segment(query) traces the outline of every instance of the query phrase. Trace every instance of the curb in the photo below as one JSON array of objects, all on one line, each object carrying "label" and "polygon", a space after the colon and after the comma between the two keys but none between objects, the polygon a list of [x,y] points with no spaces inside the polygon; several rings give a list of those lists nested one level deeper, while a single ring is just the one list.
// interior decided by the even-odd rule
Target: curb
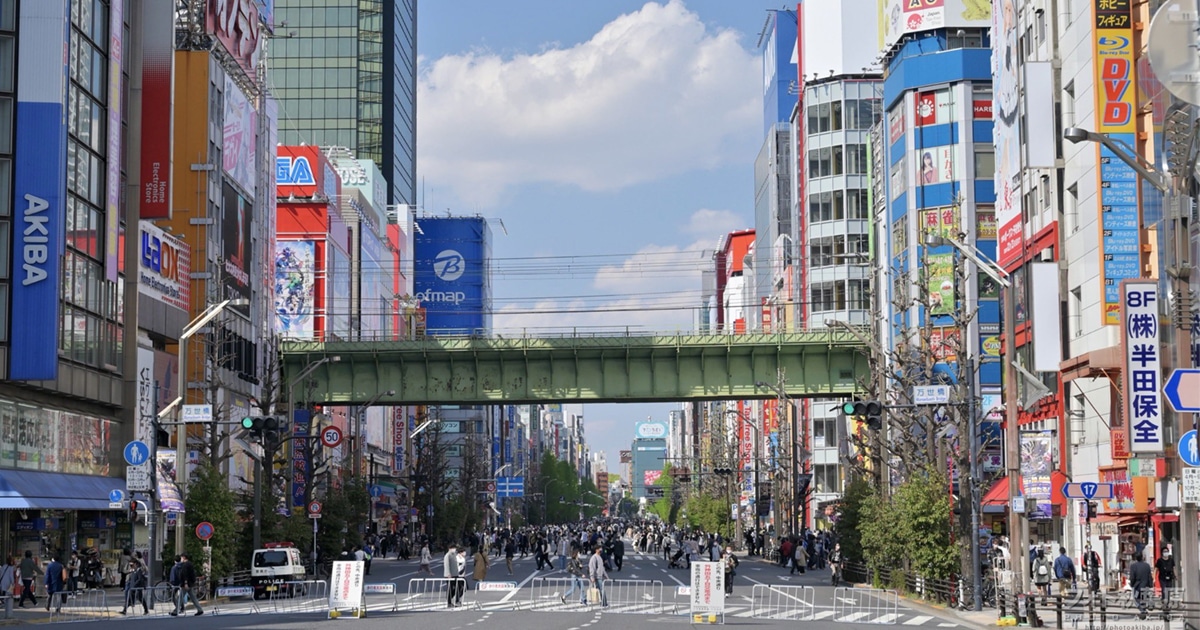
[{"label": "curb", "polygon": [[[907,607],[949,622],[955,623],[976,630],[987,630],[999,626],[995,623],[983,624],[963,617],[956,611],[943,607],[931,604],[919,599],[915,599],[901,593],[899,597]],[[870,587],[869,583],[855,583],[854,587]]]}]

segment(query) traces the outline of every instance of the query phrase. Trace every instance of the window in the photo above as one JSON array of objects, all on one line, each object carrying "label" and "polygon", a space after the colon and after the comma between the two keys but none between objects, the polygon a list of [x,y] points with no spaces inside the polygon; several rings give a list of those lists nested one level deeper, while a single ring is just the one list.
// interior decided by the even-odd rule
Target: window
[{"label": "window", "polygon": [[983,179],[988,180],[993,178],[996,172],[994,150],[993,146],[975,145],[974,152],[975,176],[978,179]]},{"label": "window", "polygon": [[897,162],[893,164],[890,170],[890,185],[889,187],[891,199],[894,200],[906,191],[907,184],[906,167],[906,160],[902,156]]},{"label": "window", "polygon": [[878,118],[876,112],[881,110],[880,99],[852,99],[845,102],[845,125],[846,129],[866,130],[871,128]]},{"label": "window", "polygon": [[840,483],[839,464],[818,464],[813,467],[813,486],[814,492],[827,494],[840,492],[841,488]]},{"label": "window", "polygon": [[812,422],[813,434],[813,448],[832,448],[837,446],[836,418],[813,418]]},{"label": "window", "polygon": [[846,146],[847,158],[847,166],[846,170],[848,174],[859,174],[864,175],[867,173],[868,165],[867,145],[855,144]]},{"label": "window", "polygon": [[[830,147],[824,147],[822,148],[812,149],[808,152],[809,160],[808,176],[811,178],[827,177],[833,174],[832,151]],[[838,168],[839,174],[841,169],[839,164]]]},{"label": "window", "polygon": [[837,131],[842,129],[842,101],[835,101],[830,104],[830,127],[832,131]]},{"label": "window", "polygon": [[847,305],[850,310],[870,310],[870,281],[865,279],[851,279],[847,281],[848,293],[848,300]]},{"label": "window", "polygon": [[907,239],[908,232],[907,225],[908,214],[904,214],[892,224],[891,236],[892,246],[892,256],[898,256],[906,250],[908,246]]},{"label": "window", "polygon": [[1068,234],[1072,234],[1079,230],[1078,199],[1078,185],[1074,183],[1066,188],[1068,194],[1064,198],[1064,226]]},{"label": "window", "polygon": [[870,209],[868,201],[868,195],[866,190],[849,190],[845,192],[846,198],[846,216],[850,219],[868,219],[870,215]]},{"label": "window", "polygon": [[832,175],[842,175],[844,172],[844,147],[840,145],[831,147],[831,157]]}]

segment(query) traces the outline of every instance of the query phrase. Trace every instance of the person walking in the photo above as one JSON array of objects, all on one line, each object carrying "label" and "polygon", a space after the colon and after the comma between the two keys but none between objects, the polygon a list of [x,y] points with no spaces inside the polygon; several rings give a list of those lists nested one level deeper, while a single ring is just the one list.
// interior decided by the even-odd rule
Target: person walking
[{"label": "person walking", "polygon": [[808,562],[808,555],[804,545],[796,544],[792,550],[792,562],[789,569],[789,575],[795,572],[802,574],[806,573],[806,569]]},{"label": "person walking", "polygon": [[72,551],[70,556],[67,562],[68,578],[67,590],[73,593],[78,591],[78,584],[81,566],[81,561],[77,551]]},{"label": "person walking", "polygon": [[186,553],[179,556],[178,571],[177,575],[179,590],[176,609],[169,614],[172,616],[176,616],[185,610],[188,601],[190,600],[196,611],[194,616],[199,616],[204,614],[194,591],[197,584],[197,576],[194,566],[191,562],[189,557]]},{"label": "person walking", "polygon": [[420,552],[418,573],[424,572],[430,575],[433,575],[431,570],[432,556],[429,546],[428,541],[424,541],[422,545]]},{"label": "person walking", "polygon": [[135,557],[131,559],[129,576],[124,589],[124,605],[118,614],[125,615],[130,607],[134,606],[140,601],[143,608],[143,614],[148,614],[147,598],[145,596],[145,589],[148,583],[148,578],[145,566],[139,558]]},{"label": "person walking", "polygon": [[570,556],[566,564],[566,571],[571,580],[571,585],[569,589],[560,596],[560,601],[565,604],[566,598],[574,593],[578,588],[580,604],[586,605],[586,590],[583,584],[585,573],[583,562],[579,557],[579,550],[572,546],[569,552]]},{"label": "person walking", "polygon": [[1098,553],[1093,550],[1089,542],[1085,546],[1084,556],[1081,563],[1087,580],[1087,587],[1090,592],[1094,594],[1099,592],[1100,586],[1100,559]]},{"label": "person walking", "polygon": [[474,563],[473,576],[476,582],[481,582],[486,580],[489,563],[487,556],[482,547],[477,547],[474,556]]},{"label": "person walking", "polygon": [[132,550],[127,546],[122,549],[121,554],[118,560],[118,572],[120,576],[120,581],[119,586],[124,592],[125,586],[126,588],[127,577],[130,571],[130,562],[132,559]]},{"label": "person walking", "polygon": [[828,559],[831,571],[831,582],[834,587],[839,586],[842,576],[844,562],[844,558],[840,547],[840,543],[836,543],[829,554]]},{"label": "person walking", "polygon": [[592,586],[598,590],[602,608],[608,608],[608,603],[604,586],[604,582],[608,577],[601,554],[601,549],[600,545],[596,545],[593,553],[589,560],[588,571]]},{"label": "person walking", "polygon": [[1042,592],[1042,605],[1046,605],[1049,595],[1049,588],[1052,577],[1053,569],[1051,562],[1045,556],[1044,550],[1039,547],[1035,553],[1032,566],[1033,582],[1038,591]]},{"label": "person walking", "polygon": [[505,543],[504,548],[506,567],[509,575],[513,575],[513,562],[516,551],[516,544],[512,538],[508,538]]},{"label": "person walking", "polygon": [[726,595],[732,595],[733,591],[734,579],[739,561],[733,552],[732,546],[727,546],[725,552],[723,560],[724,564],[724,591]]},{"label": "person walking", "polygon": [[623,558],[625,554],[625,549],[623,541],[619,536],[614,536],[611,552],[612,554],[612,560],[615,567],[616,571],[620,572],[622,570],[623,562]]},{"label": "person walking", "polygon": [[1176,580],[1176,566],[1170,548],[1164,548],[1159,558],[1155,563],[1155,569],[1164,602],[1168,601],[1171,596],[1171,591],[1175,588]]},{"label": "person walking", "polygon": [[1147,599],[1153,595],[1153,578],[1150,565],[1144,561],[1144,556],[1142,552],[1136,552],[1129,569],[1129,580],[1135,602],[1139,610],[1139,619],[1145,619],[1147,615]]},{"label": "person walking", "polygon": [[459,590],[459,585],[463,580],[459,577],[461,569],[458,563],[458,555],[456,545],[452,543],[449,547],[443,559],[444,577],[447,581],[447,608],[452,608],[461,605],[462,590]]},{"label": "person walking", "polygon": [[36,606],[37,604],[34,585],[36,576],[42,574],[41,568],[39,567],[30,550],[25,550],[24,555],[19,566],[19,575],[22,587],[22,592],[17,606],[23,609],[24,603],[27,598]]},{"label": "person walking", "polygon": [[54,612],[60,612],[65,598],[64,590],[66,585],[67,570],[59,555],[55,555],[45,569],[45,584],[47,595],[46,610],[50,611],[53,604]]},{"label": "person walking", "polygon": [[3,567],[0,567],[0,596],[11,596],[13,588],[17,581],[17,569],[15,559],[11,556],[7,556]]},{"label": "person walking", "polygon": [[1061,598],[1067,596],[1072,589],[1077,578],[1074,562],[1067,554],[1065,547],[1059,546],[1060,555],[1055,560],[1053,566],[1054,571],[1059,587],[1058,593]]}]

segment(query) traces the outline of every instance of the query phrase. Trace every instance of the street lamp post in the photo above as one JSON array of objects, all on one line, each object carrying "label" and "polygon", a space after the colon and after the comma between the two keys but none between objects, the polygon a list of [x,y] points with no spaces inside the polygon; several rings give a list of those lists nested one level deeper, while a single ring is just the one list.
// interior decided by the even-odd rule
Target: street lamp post
[{"label": "street lamp post", "polygon": [[[759,494],[761,449],[764,440],[763,425],[756,423],[736,409],[729,409],[724,412],[728,415],[734,415],[746,422],[756,431],[753,443],[753,471],[755,506],[755,533],[762,527],[759,518],[759,502],[761,498]],[[739,545],[742,538],[742,524],[741,503],[740,498],[737,502],[737,535]],[[740,431],[738,446],[740,456]],[[740,468],[740,461],[738,467]]]},{"label": "street lamp post", "polygon": [[[802,423],[798,409],[793,409],[792,417],[789,423],[790,435],[790,487],[791,521],[789,525],[794,535],[799,535],[806,524],[808,515],[807,500],[801,500],[799,489],[800,472],[803,468],[800,462],[802,449],[798,441],[806,441],[807,427]],[[755,387],[761,389],[768,389],[776,393],[779,401],[779,411],[782,416],[786,408],[791,407],[790,400],[787,394],[781,387],[762,381],[757,381]],[[798,437],[798,424],[800,425]]]},{"label": "street lamp post", "polygon": [[[1196,175],[1194,159],[1189,153],[1186,164],[1182,164],[1173,177],[1161,172],[1157,167],[1143,159],[1128,146],[1105,135],[1076,127],[1064,129],[1063,137],[1073,143],[1085,141],[1099,143],[1136,172],[1147,182],[1165,195],[1165,217],[1171,224],[1168,231],[1174,238],[1165,248],[1164,267],[1172,279],[1173,305],[1188,304],[1192,268],[1188,254],[1190,250],[1188,219],[1191,213],[1184,210],[1195,201],[1185,191],[1192,190]],[[1180,549],[1176,556],[1181,564],[1180,570],[1184,601],[1200,601],[1200,570],[1187,564],[1200,559],[1200,527],[1197,522],[1200,514],[1195,503],[1183,501],[1180,506],[1179,531]],[[1174,368],[1190,366],[1192,339],[1189,316],[1180,307],[1172,318],[1174,322],[1173,339],[1166,342],[1174,348]],[[1178,436],[1193,428],[1194,416],[1190,413],[1176,413]],[[1178,480],[1182,475],[1182,463],[1178,457],[1168,458],[1170,474]],[[1190,611],[1184,614],[1191,625],[1200,624],[1200,611]]]},{"label": "street lamp post", "polygon": [[[978,424],[975,389],[976,371],[974,350],[967,349],[966,356],[968,424],[969,488],[971,531],[969,540],[972,565],[973,608],[977,611],[982,610],[982,581],[981,556],[978,541],[978,533],[980,526],[980,482]],[[950,245],[973,263],[977,270],[988,276],[1007,292],[1005,299],[1005,325],[1006,331],[1014,324],[1008,319],[1008,309],[1012,308],[1013,297],[1010,291],[1012,285],[1006,272],[998,266],[988,261],[966,244],[946,236],[930,233],[924,239],[927,246]],[[1007,361],[1015,366],[1015,352],[1014,337],[1006,335]],[[1016,395],[1016,380],[1007,380],[1009,401],[1014,400]],[[1009,445],[1018,434],[1014,413],[1009,429]],[[1008,455],[1010,461],[1019,461],[1019,437],[1017,443],[1017,457],[1010,451]],[[1010,464],[1010,489],[1019,476],[1012,473]],[[1018,557],[1018,552],[1015,548],[1011,553],[1015,561]]]},{"label": "street lamp post", "polygon": [[[176,437],[177,441],[175,466],[176,480],[182,501],[186,499],[188,478],[187,469],[187,427],[184,422],[183,411],[187,397],[187,381],[188,365],[187,348],[188,340],[219,315],[229,306],[244,306],[248,304],[248,299],[225,299],[227,300],[209,306],[185,327],[178,338],[178,364],[177,389],[180,403],[176,406]],[[175,537],[176,555],[184,553],[185,538],[184,513],[177,515]]]}]

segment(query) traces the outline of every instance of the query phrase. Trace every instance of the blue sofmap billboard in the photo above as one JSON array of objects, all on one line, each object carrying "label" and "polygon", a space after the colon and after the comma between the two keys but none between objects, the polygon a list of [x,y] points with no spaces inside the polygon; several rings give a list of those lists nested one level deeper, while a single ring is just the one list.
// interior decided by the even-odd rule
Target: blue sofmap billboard
[{"label": "blue sofmap billboard", "polygon": [[67,124],[66,120],[68,15],[68,0],[41,0],[20,4],[16,131],[16,154],[22,157],[15,164],[14,189],[13,270],[9,378],[16,380],[51,380],[57,378],[60,279],[64,237]]},{"label": "blue sofmap billboard", "polygon": [[768,36],[762,51],[764,90],[764,134],[768,134],[775,123],[789,122],[792,111],[798,100],[798,95],[789,88],[798,79],[798,67],[793,55],[797,45],[797,17],[794,10],[769,10]]},{"label": "blue sofmap billboard", "polygon": [[442,334],[461,335],[487,333],[491,328],[490,246],[491,234],[486,219],[478,217],[460,217],[440,218],[426,217],[416,220],[420,230],[414,230],[414,296],[426,311],[426,330],[428,334]]}]

